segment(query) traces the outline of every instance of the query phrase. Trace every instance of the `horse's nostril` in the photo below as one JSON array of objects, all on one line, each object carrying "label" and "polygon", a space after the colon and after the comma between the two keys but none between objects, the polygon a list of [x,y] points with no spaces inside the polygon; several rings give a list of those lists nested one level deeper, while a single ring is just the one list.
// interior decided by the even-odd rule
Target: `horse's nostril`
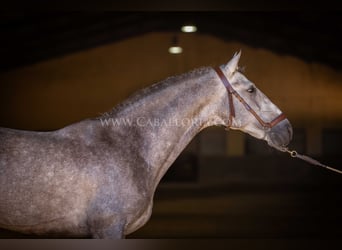
[{"label": "horse's nostril", "polygon": [[293,132],[291,124],[286,120],[285,120],[280,123],[272,128],[268,135],[269,144],[271,145],[275,145],[281,147],[287,146],[290,142],[292,139]]}]

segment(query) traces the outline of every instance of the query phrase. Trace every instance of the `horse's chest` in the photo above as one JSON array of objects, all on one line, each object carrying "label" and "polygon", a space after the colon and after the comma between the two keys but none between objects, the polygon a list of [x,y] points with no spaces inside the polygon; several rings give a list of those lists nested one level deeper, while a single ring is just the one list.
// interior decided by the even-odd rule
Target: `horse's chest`
[{"label": "horse's chest", "polygon": [[125,229],[125,235],[129,234],[137,230],[147,223],[146,222],[150,219],[152,212],[153,202],[151,201],[150,200],[145,208],[146,209],[142,209],[135,214],[131,219],[128,219],[128,221],[127,225]]}]

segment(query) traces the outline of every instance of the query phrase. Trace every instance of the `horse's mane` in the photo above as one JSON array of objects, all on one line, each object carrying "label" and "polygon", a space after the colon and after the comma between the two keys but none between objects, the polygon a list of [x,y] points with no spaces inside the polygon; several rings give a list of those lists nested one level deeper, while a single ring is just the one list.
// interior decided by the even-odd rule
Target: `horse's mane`
[{"label": "horse's mane", "polygon": [[180,83],[199,76],[202,75],[206,74],[212,69],[209,67],[200,67],[189,72],[174,76],[169,77],[164,80],[160,81],[140,90],[137,91],[131,95],[125,100],[117,105],[109,111],[104,113],[99,117],[96,118],[105,118],[110,117],[114,114],[121,110],[122,110],[136,102],[143,97],[157,92],[162,89],[168,88],[166,87],[172,85],[176,83]]}]

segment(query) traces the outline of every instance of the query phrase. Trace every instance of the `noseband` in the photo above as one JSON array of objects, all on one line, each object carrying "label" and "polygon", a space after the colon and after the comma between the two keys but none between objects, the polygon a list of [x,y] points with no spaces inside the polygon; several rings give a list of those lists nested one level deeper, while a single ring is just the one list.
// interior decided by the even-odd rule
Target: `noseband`
[{"label": "noseband", "polygon": [[265,122],[255,111],[233,88],[226,77],[222,71],[219,67],[214,68],[214,69],[220,78],[222,82],[226,88],[228,93],[229,107],[230,111],[229,118],[229,127],[232,125],[233,117],[235,117],[235,110],[233,100],[233,95],[243,104],[247,111],[249,111],[258,121],[264,128],[265,129],[270,129],[286,118],[286,116],[282,113],[270,122]]}]

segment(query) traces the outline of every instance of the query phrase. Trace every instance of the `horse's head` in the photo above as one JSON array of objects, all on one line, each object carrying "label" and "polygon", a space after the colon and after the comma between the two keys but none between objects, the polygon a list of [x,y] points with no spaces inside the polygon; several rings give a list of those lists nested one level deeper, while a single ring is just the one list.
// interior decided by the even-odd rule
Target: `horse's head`
[{"label": "horse's head", "polygon": [[215,69],[225,86],[228,92],[230,116],[229,121],[227,125],[232,129],[240,130],[249,134],[257,138],[266,140],[270,146],[277,148],[286,146],[292,138],[292,126],[282,113],[280,109],[274,104],[256,87],[254,83],[247,79],[238,68],[238,63],[240,58],[241,52],[235,54],[231,60],[226,65],[219,68]]}]

